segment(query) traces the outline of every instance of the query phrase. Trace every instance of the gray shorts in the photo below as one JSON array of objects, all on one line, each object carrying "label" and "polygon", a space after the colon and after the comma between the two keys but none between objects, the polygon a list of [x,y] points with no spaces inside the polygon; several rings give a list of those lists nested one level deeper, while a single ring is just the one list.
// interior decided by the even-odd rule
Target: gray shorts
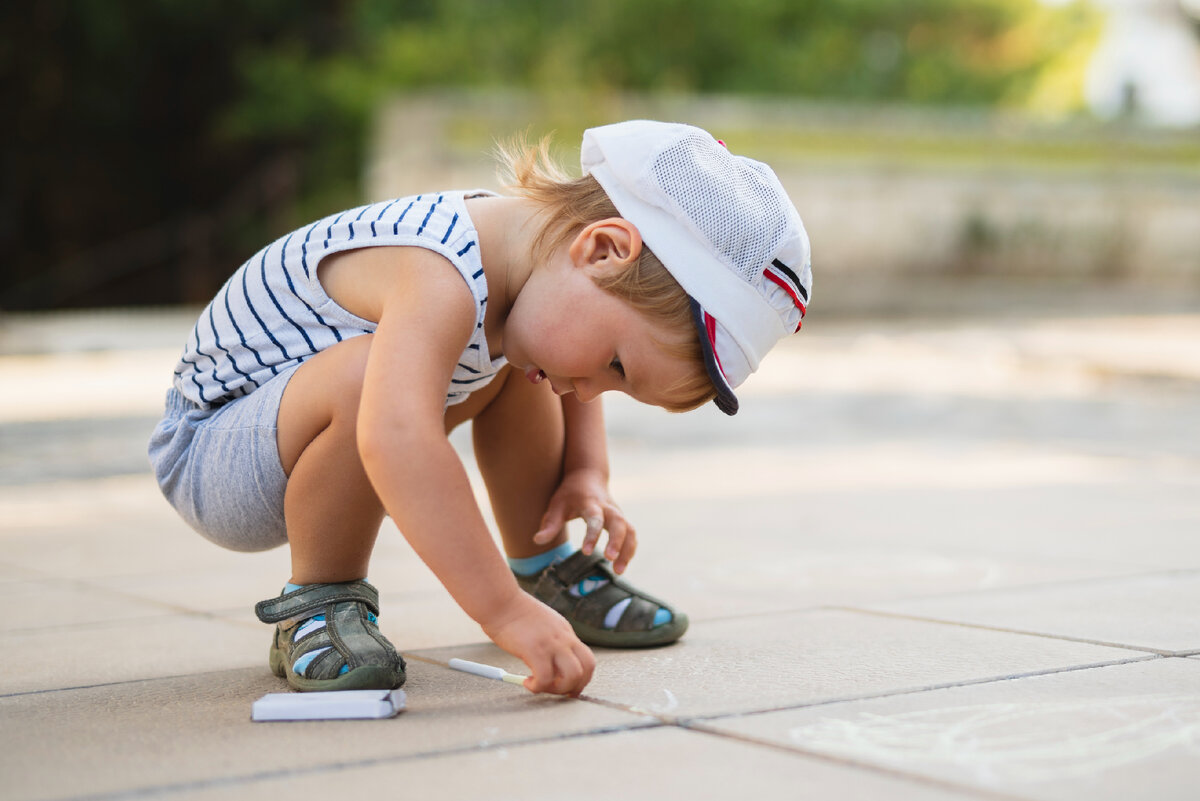
[{"label": "gray shorts", "polygon": [[248,395],[205,411],[173,388],[167,393],[165,412],[150,441],[149,457],[163,494],[189,525],[212,542],[235,551],[262,551],[288,542],[284,517],[284,496],[287,480],[281,464],[276,438],[278,410],[284,389],[297,367],[284,371]]}]

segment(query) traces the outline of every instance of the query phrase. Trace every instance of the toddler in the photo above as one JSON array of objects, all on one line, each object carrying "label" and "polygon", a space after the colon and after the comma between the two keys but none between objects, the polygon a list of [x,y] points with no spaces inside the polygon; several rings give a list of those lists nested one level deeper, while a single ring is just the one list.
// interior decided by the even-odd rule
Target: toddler
[{"label": "toddler", "polygon": [[[269,665],[299,691],[392,688],[405,681],[405,662],[378,628],[378,591],[365,579],[377,532],[386,513],[461,607],[497,645],[527,663],[529,691],[578,695],[591,678],[595,658],[587,646],[642,647],[675,642],[688,627],[686,615],[621,579],[638,546],[637,533],[610,495],[601,393],[613,390],[677,412],[711,401],[729,415],[739,408],[734,392],[778,340],[799,329],[811,288],[809,243],[799,217],[773,172],[764,164],[735,155],[701,129],[679,124],[632,121],[587,130],[582,141],[583,178],[564,177],[550,163],[545,147],[505,150],[516,196],[473,191],[426,194],[371,204],[325,218],[273,242],[238,269],[199,317],[185,347],[149,450],[162,492],[190,525],[217,545],[246,552],[289,544],[292,572],[281,594],[256,605],[258,618],[275,626]],[[467,420],[508,561],[495,548],[448,433]],[[588,523],[579,551],[567,541],[566,522],[577,517]]]}]

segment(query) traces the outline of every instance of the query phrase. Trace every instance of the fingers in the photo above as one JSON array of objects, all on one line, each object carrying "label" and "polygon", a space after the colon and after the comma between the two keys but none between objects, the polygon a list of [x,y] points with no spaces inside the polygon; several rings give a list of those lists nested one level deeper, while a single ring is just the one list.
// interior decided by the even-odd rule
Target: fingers
[{"label": "fingers", "polygon": [[591,679],[595,668],[595,657],[577,636],[568,622],[557,612],[518,588],[515,584],[509,602],[501,604],[494,617],[480,621],[483,630],[498,646],[522,660],[528,666],[531,675],[522,683],[530,692],[578,695]]},{"label": "fingers", "polygon": [[582,546],[583,553],[591,555],[599,540],[602,530],[608,529],[608,543],[603,555],[614,565],[614,570],[618,573],[623,573],[637,550],[637,536],[634,527],[626,521],[621,511],[613,504],[604,508],[601,518],[599,506],[591,516],[585,513],[584,518],[587,524],[587,529]]},{"label": "fingers", "polygon": [[590,650],[581,645],[580,649],[568,649],[557,652],[544,663],[544,667],[534,668],[532,675],[525,680],[524,687],[531,692],[578,696],[590,681],[594,673],[595,659]]},{"label": "fingers", "polygon": [[562,504],[552,502],[542,519],[540,529],[534,534],[533,541],[538,544],[546,544],[551,542],[558,536],[566,522],[566,517],[563,511]]},{"label": "fingers", "polygon": [[637,550],[637,537],[635,529],[622,516],[610,522],[608,526],[608,544],[605,550],[605,556],[613,565],[614,571],[619,574],[624,572]]},{"label": "fingers", "polygon": [[587,527],[582,545],[582,550],[584,554],[590,555],[593,551],[603,530],[605,522],[604,509],[597,503],[593,503],[583,510],[580,515],[585,522]]},{"label": "fingers", "polygon": [[595,668],[595,658],[591,651],[572,634],[570,638],[558,643],[552,648],[532,654],[525,660],[532,673],[522,685],[533,693],[547,693],[576,696],[580,694],[592,678]]},{"label": "fingers", "polygon": [[580,508],[570,504],[562,497],[556,495],[551,501],[542,519],[540,529],[533,535],[533,541],[540,545],[548,544],[558,537],[569,519],[581,518],[585,521],[586,529],[581,546],[582,553],[590,555],[595,551],[603,531],[608,530],[608,544],[604,551],[605,558],[612,562],[617,573],[624,573],[637,550],[637,537],[634,528],[628,523],[619,507],[610,501],[606,502],[593,498],[586,500]]}]

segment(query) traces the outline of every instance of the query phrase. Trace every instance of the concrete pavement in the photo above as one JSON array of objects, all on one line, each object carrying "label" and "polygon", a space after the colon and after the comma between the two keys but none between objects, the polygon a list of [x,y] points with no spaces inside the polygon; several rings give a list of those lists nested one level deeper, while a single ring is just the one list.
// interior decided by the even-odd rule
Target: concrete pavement
[{"label": "concrete pavement", "polygon": [[250,702],[282,686],[265,665],[269,631],[252,617],[253,602],[276,593],[287,572],[287,553],[227,554],[191,533],[161,499],[144,463],[143,449],[191,311],[0,317],[0,606],[12,613],[0,636],[0,799],[321,797],[372,794],[443,799],[673,798],[1054,799],[1193,798],[1200,771],[1200,306],[1175,303],[1090,311],[1040,297],[1017,315],[1011,303],[950,317],[811,320],[750,380],[738,418],[707,410],[676,417],[614,397],[608,402],[614,493],[639,529],[642,547],[629,575],[688,611],[694,623],[681,644],[649,651],[598,651],[599,668],[584,700],[552,699],[452,671],[444,665],[454,655],[523,670],[461,613],[388,523],[370,575],[383,594],[382,630],[409,656],[408,709],[391,721],[276,724],[250,723]]}]

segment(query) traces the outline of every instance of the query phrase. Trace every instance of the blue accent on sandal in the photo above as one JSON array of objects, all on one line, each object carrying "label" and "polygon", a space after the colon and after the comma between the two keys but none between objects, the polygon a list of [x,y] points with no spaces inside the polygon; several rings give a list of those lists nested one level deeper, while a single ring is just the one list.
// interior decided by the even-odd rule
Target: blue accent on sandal
[{"label": "blue accent on sandal", "polygon": [[292,666],[293,672],[300,676],[304,676],[307,668],[315,659],[326,651],[330,650],[330,647],[328,647],[313,650],[304,654],[296,660]]},{"label": "blue accent on sandal", "polygon": [[[575,553],[575,549],[569,541],[537,556],[521,559],[507,558],[508,564],[515,573],[524,576],[533,575],[540,572],[550,565],[563,560]],[[583,597],[609,583],[600,575],[584,578],[572,588],[572,594],[578,597]],[[655,613],[652,627],[657,627],[672,621],[673,615],[669,610],[660,607]]]},{"label": "blue accent on sandal", "polygon": [[569,541],[536,556],[519,559],[511,558],[507,559],[510,568],[516,573],[523,576],[529,576],[540,572],[550,565],[563,560],[572,555],[576,550]]},{"label": "blue accent on sandal", "polygon": [[573,589],[572,594],[578,594],[578,597],[584,597],[608,584],[608,579],[600,575],[595,575],[583,579],[577,583]]},{"label": "blue accent on sandal", "polygon": [[[328,647],[306,653],[296,660],[292,667],[295,673],[302,676],[309,665],[315,658],[328,649]],[[308,585],[299,585],[288,582],[284,586],[284,593],[291,593]],[[368,621],[376,624],[378,619],[375,614],[368,611]],[[314,620],[324,621],[326,617],[322,614],[309,618],[306,622]],[[350,669],[349,665],[344,664],[339,671],[339,675],[348,673]]]}]

